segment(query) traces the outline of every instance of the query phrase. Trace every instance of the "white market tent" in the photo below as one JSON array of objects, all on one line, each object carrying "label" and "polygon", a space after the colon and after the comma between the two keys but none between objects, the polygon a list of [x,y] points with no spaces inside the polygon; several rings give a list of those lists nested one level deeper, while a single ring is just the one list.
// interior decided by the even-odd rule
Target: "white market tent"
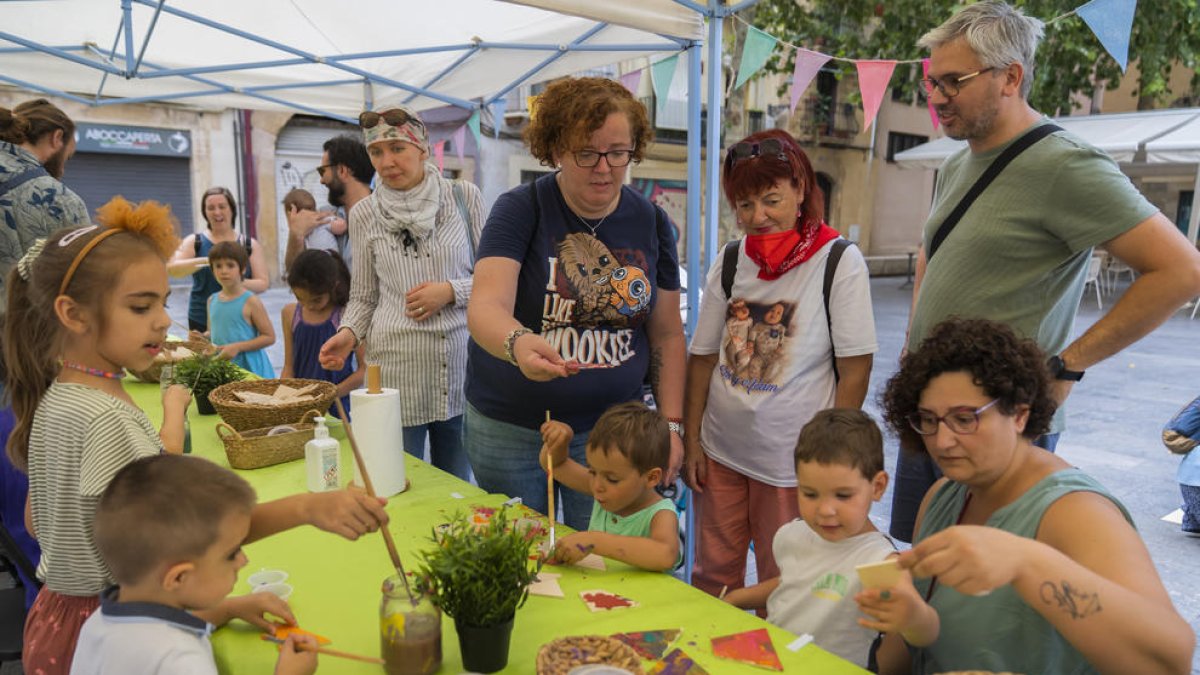
[{"label": "white market tent", "polygon": [[[1110,155],[1126,171],[1132,173],[1152,173],[1165,170],[1182,170],[1197,177],[1193,195],[1200,195],[1200,108],[1191,108],[1098,115],[1058,117],[1053,121],[1060,126]],[[967,146],[966,142],[944,137],[896,154],[896,162],[904,168],[937,169],[947,157]],[[1188,238],[1195,243],[1200,227],[1200,202],[1194,202],[1187,230]]]},{"label": "white market tent", "polygon": [[[401,103],[423,110],[448,104],[483,111],[524,83],[544,81],[625,60],[683,53],[688,75],[688,183],[708,190],[689,190],[686,229],[689,278],[701,278],[717,245],[718,162],[711,162],[701,180],[701,105],[720,110],[724,84],[722,68],[709,68],[702,86],[701,60],[721,64],[723,18],[758,0],[442,0],[432,3],[397,0],[4,0],[0,2],[0,83],[62,97],[93,107],[145,102],[177,102],[197,107],[295,110],[352,122],[361,110]],[[709,157],[720,155],[720,125],[713,124],[704,138]],[[704,224],[700,220],[702,192],[707,202]]]}]

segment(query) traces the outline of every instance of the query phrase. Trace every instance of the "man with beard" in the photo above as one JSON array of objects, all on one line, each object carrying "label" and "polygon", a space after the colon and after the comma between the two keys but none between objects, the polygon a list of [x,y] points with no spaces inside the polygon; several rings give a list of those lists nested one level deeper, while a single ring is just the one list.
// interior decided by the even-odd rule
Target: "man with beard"
[{"label": "man with beard", "polygon": [[[1042,23],[999,0],[986,0],[963,9],[919,40],[918,45],[931,51],[928,77],[921,83],[948,137],[968,141],[968,147],[948,158],[939,171],[934,200],[918,257],[906,350],[915,350],[933,327],[950,316],[999,320],[1037,342],[1047,354],[1059,408],[1049,432],[1038,444],[1052,451],[1064,426],[1062,403],[1085,370],[1143,337],[1200,292],[1200,254],[1162,213],[1140,194],[1109,156],[1061,129],[1032,143],[1009,163],[966,210],[948,235],[934,236],[983,173],[1011,145],[1051,121],[1028,105],[1036,49],[1043,32]],[[1114,307],[1075,341],[1069,342],[1091,255],[1097,245],[1138,272],[1138,276]],[[901,449],[895,479],[891,535],[910,542],[917,510],[937,471],[927,454]],[[950,430],[941,430],[947,444],[958,442]]]},{"label": "man with beard", "polygon": [[75,126],[72,120],[58,108],[43,98],[21,103],[11,110],[0,108],[0,314],[6,303],[6,281],[9,271],[35,241],[63,227],[75,225],[82,226],[89,223],[87,210],[81,198],[61,182],[66,163],[75,151]]},{"label": "man with beard", "polygon": [[371,193],[370,185],[375,172],[361,139],[346,134],[326,140],[323,155],[318,171],[321,183],[327,188],[329,203],[339,209],[338,215],[332,219],[325,213],[310,210],[288,209],[287,214],[289,235],[284,260],[285,268],[290,268],[293,261],[306,248],[333,250],[341,254],[348,266],[352,269],[349,238],[347,229],[348,215],[352,207]]}]

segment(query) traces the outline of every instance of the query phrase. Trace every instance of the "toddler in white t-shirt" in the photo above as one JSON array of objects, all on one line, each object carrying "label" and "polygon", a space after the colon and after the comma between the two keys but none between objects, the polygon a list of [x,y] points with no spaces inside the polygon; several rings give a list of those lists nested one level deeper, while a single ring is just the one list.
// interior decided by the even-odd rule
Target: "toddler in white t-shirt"
[{"label": "toddler in white t-shirt", "polygon": [[817,645],[861,666],[867,665],[870,646],[877,633],[859,625],[860,613],[854,597],[862,588],[854,568],[862,564],[879,562],[895,554],[894,544],[869,521],[871,503],[880,500],[887,485],[881,433],[874,421],[859,409],[832,409],[820,410],[801,431],[795,452],[798,502],[801,518],[784,525],[774,536],[773,551],[781,576],[727,594],[724,601],[744,609],[767,609],[769,622],[798,634],[810,633]]}]

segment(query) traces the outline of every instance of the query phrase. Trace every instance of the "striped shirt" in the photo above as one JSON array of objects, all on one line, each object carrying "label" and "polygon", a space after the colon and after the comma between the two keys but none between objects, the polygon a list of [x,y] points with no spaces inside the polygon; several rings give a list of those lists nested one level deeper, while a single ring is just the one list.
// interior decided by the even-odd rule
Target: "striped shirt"
[{"label": "striped shirt", "polygon": [[117,472],[135,459],[162,452],[158,432],[143,411],[132,405],[86,385],[54,382],[35,411],[29,442],[29,491],[33,522],[42,551],[37,573],[49,589],[62,594],[77,596],[95,596],[114,581],[95,544],[92,526],[99,498]]},{"label": "striped shirt", "polygon": [[[470,222],[470,233],[455,199],[450,179],[441,179],[440,202],[432,232],[406,247],[403,235],[389,230],[377,217],[373,194],[352,207],[349,223],[355,269],[352,278],[350,299],[341,323],[366,342],[367,363],[381,364],[383,386],[399,389],[403,427],[451,419],[463,413],[467,342],[466,309],[472,288],[473,254],[483,226],[483,204],[480,190],[471,183],[462,182]],[[404,313],[406,292],[421,282],[449,282],[454,292],[454,301],[423,321],[417,322]]]}]

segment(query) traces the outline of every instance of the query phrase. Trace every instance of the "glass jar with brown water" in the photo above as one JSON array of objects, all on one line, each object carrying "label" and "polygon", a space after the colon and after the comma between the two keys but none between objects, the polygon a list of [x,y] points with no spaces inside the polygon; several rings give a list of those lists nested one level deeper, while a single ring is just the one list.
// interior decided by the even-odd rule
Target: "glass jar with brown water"
[{"label": "glass jar with brown water", "polygon": [[431,675],[439,670],[442,660],[441,633],[441,611],[433,605],[428,596],[419,593],[414,589],[411,594],[401,578],[396,574],[383,581],[380,611],[380,627],[381,655],[385,662],[385,670],[388,675]]}]

